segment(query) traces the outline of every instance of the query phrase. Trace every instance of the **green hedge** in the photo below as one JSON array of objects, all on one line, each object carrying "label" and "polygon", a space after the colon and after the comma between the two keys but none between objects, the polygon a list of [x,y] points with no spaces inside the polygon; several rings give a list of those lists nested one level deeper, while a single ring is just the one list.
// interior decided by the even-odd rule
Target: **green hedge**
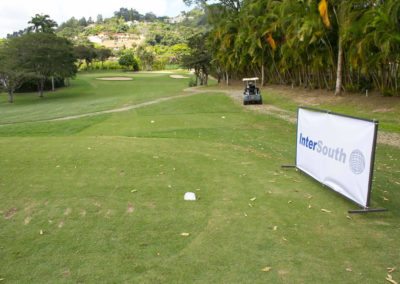
[{"label": "green hedge", "polygon": [[101,62],[95,61],[97,62],[94,62],[88,66],[86,64],[82,64],[79,70],[85,71],[90,70],[117,70],[124,69],[118,62],[114,61],[109,61]]}]

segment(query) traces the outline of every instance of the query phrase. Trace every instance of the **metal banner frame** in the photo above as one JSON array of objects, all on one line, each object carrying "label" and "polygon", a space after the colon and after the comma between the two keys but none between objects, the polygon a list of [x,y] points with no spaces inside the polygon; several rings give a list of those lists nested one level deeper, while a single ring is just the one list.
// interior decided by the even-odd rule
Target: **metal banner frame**
[{"label": "metal banner frame", "polygon": [[322,110],[313,108],[305,107],[299,107],[297,112],[298,118],[300,109],[316,112],[335,115],[348,118],[360,120],[374,123],[374,134],[370,164],[369,180],[368,185],[368,189],[367,202],[366,206],[360,204],[330,187],[331,186],[327,185],[316,179],[309,174],[302,170],[297,166],[298,144],[297,142],[299,130],[299,125],[297,122],[296,137],[296,150],[295,161],[294,165],[283,165],[282,168],[294,168],[297,170],[310,177],[325,187],[326,187],[343,197],[347,199],[361,207],[361,209],[347,211],[350,213],[359,213],[382,212],[387,211],[387,209],[381,208],[370,208],[370,202],[372,190],[373,177],[374,169],[375,157],[377,140],[379,121],[360,118],[352,116],[336,113],[326,110]]}]

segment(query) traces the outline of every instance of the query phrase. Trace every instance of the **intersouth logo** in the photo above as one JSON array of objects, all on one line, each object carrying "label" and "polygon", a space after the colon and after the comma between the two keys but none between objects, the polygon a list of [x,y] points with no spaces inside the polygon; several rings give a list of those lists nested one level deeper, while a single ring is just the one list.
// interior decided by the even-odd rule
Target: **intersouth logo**
[{"label": "intersouth logo", "polygon": [[358,175],[363,173],[365,169],[366,164],[365,162],[365,158],[363,154],[360,150],[354,150],[351,154],[350,156],[349,163],[351,171],[355,174]]},{"label": "intersouth logo", "polygon": [[[304,136],[301,132],[300,135],[299,144],[326,157],[337,161],[341,163],[346,164],[347,159],[347,155],[344,149],[337,147],[337,148],[326,146],[321,140],[317,141],[309,138],[308,136]],[[349,158],[349,165],[350,169],[353,174],[358,175],[362,174],[365,170],[366,164],[366,160],[364,154],[360,150],[356,149],[351,154]]]}]

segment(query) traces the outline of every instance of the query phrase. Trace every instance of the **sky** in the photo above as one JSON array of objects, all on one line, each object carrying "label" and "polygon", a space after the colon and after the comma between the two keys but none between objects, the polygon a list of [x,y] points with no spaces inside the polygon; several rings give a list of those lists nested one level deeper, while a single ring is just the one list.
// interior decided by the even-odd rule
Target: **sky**
[{"label": "sky", "polygon": [[142,14],[152,12],[158,16],[177,16],[182,11],[187,11],[188,7],[184,4],[182,0],[0,0],[0,38],[4,38],[9,33],[23,29],[27,27],[28,23],[35,14],[47,14],[59,24],[73,17],[78,19],[84,17],[92,17],[95,21],[98,14],[102,14],[104,18],[111,17],[114,11],[118,11],[122,7],[135,9]]}]

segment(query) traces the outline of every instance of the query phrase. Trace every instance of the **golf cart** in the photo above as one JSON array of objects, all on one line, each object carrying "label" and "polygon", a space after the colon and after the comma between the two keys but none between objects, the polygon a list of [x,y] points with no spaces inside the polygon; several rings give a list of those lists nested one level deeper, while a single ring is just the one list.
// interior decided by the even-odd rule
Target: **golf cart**
[{"label": "golf cart", "polygon": [[244,95],[243,99],[243,103],[244,105],[253,104],[262,104],[262,97],[260,93],[259,88],[256,87],[256,82],[260,79],[257,77],[253,78],[243,78],[243,82],[245,82],[245,89],[243,95]]}]

